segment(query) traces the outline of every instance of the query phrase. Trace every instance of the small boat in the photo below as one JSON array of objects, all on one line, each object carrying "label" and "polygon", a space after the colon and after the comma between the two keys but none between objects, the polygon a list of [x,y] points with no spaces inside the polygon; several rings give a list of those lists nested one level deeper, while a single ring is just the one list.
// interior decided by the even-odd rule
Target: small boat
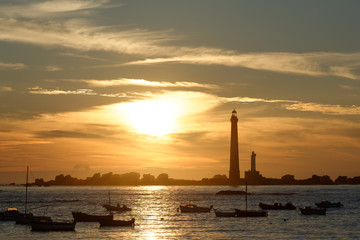
[{"label": "small boat", "polygon": [[260,211],[262,210],[258,211],[254,210],[248,211],[250,210],[245,210],[235,209],[236,215],[238,217],[265,217],[269,214],[265,211]]},{"label": "small boat", "polygon": [[200,207],[196,205],[183,205],[185,206],[180,205],[179,208],[182,213],[196,213],[194,212],[199,213],[210,212],[213,207],[212,205],[209,207]]},{"label": "small boat", "polygon": [[306,206],[302,208],[299,208],[302,214],[305,215],[326,215],[326,209],[324,208],[313,208],[309,206]]},{"label": "small boat", "polygon": [[339,202],[332,202],[325,200],[322,201],[318,203],[316,203],[314,204],[320,208],[338,208],[343,206],[344,205]]},{"label": "small boat", "polygon": [[245,199],[245,210],[235,209],[236,215],[238,217],[266,217],[268,215],[267,211],[265,211],[259,210],[261,211],[253,210],[248,210],[247,207],[247,199],[248,193],[247,188],[247,184],[246,182]]},{"label": "small boat", "polygon": [[19,216],[20,214],[17,208],[8,208],[6,211],[2,212],[0,212],[0,221],[16,221],[16,220]]},{"label": "small boat", "polygon": [[264,210],[295,210],[296,208],[293,204],[289,202],[284,205],[280,204],[282,203],[280,203],[275,202],[277,203],[271,204],[273,205],[263,203],[259,203],[259,207]]},{"label": "small boat", "polygon": [[122,212],[125,211],[131,211],[131,208],[129,208],[125,205],[121,206],[118,204],[115,206],[110,205],[106,204],[104,204],[103,207],[108,211]]},{"label": "small boat", "polygon": [[214,209],[214,211],[216,215],[216,217],[236,217],[236,212],[234,211],[221,211]]},{"label": "small boat", "polygon": [[106,204],[102,205],[106,210],[111,212],[112,211],[119,212],[130,211],[133,210],[125,205],[120,206],[118,203],[116,206],[111,205],[110,192],[109,190],[109,204]]},{"label": "small boat", "polygon": [[75,222],[47,222],[37,221],[35,222],[31,222],[31,230],[34,231],[75,231]]},{"label": "small boat", "polygon": [[20,224],[29,225],[33,222],[52,222],[52,221],[51,217],[43,216],[34,216],[34,215],[30,213],[25,213],[27,214],[19,214],[19,215],[16,219],[16,224]]},{"label": "small boat", "polygon": [[25,210],[23,214],[21,213],[19,213],[15,220],[16,222],[16,224],[24,224],[28,225],[32,223],[30,222],[52,222],[51,217],[43,216],[35,216],[31,213],[28,213],[27,210],[27,204],[28,192],[28,188],[29,184],[28,183],[29,167],[27,167],[26,179],[25,192],[25,204],[24,208]]},{"label": "small boat", "polygon": [[74,218],[74,222],[99,222],[99,221],[104,219],[105,220],[113,220],[113,216],[112,214],[106,215],[92,215],[80,212],[72,212],[73,218]]},{"label": "small boat", "polygon": [[132,219],[127,221],[128,220],[106,220],[102,219],[99,221],[100,225],[100,227],[124,227],[128,226],[133,227],[135,224],[135,220],[133,217]]}]

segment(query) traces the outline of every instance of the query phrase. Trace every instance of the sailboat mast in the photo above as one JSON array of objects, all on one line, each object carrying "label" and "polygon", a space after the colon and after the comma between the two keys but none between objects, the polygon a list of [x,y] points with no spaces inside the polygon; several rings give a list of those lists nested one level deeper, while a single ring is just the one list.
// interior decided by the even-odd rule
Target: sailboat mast
[{"label": "sailboat mast", "polygon": [[245,196],[246,202],[246,212],[247,210],[247,183],[245,183],[246,185],[246,192]]},{"label": "sailboat mast", "polygon": [[109,192],[109,205],[111,205],[110,194],[110,189]]},{"label": "sailboat mast", "polygon": [[25,201],[25,215],[27,212],[27,204],[28,190],[28,171],[29,167],[27,166],[26,182],[25,188],[26,186]]}]

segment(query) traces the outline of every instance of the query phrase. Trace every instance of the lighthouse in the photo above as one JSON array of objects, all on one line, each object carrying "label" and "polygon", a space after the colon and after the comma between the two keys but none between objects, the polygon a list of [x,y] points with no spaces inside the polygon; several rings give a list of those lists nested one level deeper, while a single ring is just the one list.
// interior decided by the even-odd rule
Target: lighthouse
[{"label": "lighthouse", "polygon": [[231,124],[231,131],[230,152],[230,165],[229,178],[230,184],[239,184],[240,178],[239,162],[238,143],[238,138],[237,121],[238,123],[237,113],[235,109],[232,111],[231,120],[230,118]]}]

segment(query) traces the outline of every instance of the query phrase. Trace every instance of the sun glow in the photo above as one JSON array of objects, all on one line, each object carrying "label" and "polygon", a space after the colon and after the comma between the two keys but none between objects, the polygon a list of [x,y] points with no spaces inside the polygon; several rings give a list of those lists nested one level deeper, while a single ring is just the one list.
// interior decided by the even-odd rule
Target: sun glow
[{"label": "sun glow", "polygon": [[126,123],[133,132],[158,137],[164,136],[172,133],[181,132],[189,125],[186,121],[187,117],[201,113],[217,105],[217,104],[212,95],[195,92],[167,92],[162,94],[157,95],[145,100],[129,102],[109,106],[109,107],[113,113],[115,111],[118,118],[121,122]]},{"label": "sun glow", "polygon": [[135,130],[137,132],[141,134],[145,134],[155,136],[162,136],[170,133],[176,130],[176,119],[180,116],[179,108],[173,102],[169,102],[162,100],[148,100],[142,101],[129,103],[124,106],[127,113],[126,114],[127,119],[130,124]]}]

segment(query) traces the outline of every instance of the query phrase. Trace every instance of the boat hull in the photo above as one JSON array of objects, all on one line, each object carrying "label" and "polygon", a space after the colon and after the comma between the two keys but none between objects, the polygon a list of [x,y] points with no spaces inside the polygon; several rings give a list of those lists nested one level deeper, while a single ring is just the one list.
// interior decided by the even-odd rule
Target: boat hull
[{"label": "boat hull", "polygon": [[239,217],[266,217],[268,215],[266,211],[251,211],[245,210],[235,209],[236,213],[236,216]]},{"label": "boat hull", "polygon": [[128,221],[122,220],[101,220],[99,221],[100,225],[100,227],[133,227],[135,224],[135,220],[134,218]]},{"label": "boat hull", "polygon": [[184,213],[201,213],[210,212],[212,208],[212,206],[208,207],[199,207],[195,205],[190,205],[182,206],[180,205],[179,207],[181,212]]},{"label": "boat hull", "polygon": [[113,215],[90,215],[85,213],[79,212],[72,212],[73,218],[74,218],[74,222],[98,222],[102,220],[113,220]]},{"label": "boat hull", "polygon": [[339,202],[335,203],[327,201],[321,201],[323,202],[316,203],[314,204],[320,208],[339,208],[343,206],[344,205]]},{"label": "boat hull", "polygon": [[259,207],[264,210],[295,210],[296,208],[295,206],[291,204],[279,205],[272,205],[261,203],[259,203]]},{"label": "boat hull", "polygon": [[67,223],[69,222],[32,222],[31,225],[32,231],[75,231],[75,222]]},{"label": "boat hull", "polygon": [[326,215],[326,209],[320,209],[322,208],[317,209],[308,207],[303,207],[305,208],[299,208],[302,214],[305,215]]},{"label": "boat hull", "polygon": [[231,212],[227,212],[217,211],[215,210],[216,217],[236,217],[236,213],[235,211]]}]

